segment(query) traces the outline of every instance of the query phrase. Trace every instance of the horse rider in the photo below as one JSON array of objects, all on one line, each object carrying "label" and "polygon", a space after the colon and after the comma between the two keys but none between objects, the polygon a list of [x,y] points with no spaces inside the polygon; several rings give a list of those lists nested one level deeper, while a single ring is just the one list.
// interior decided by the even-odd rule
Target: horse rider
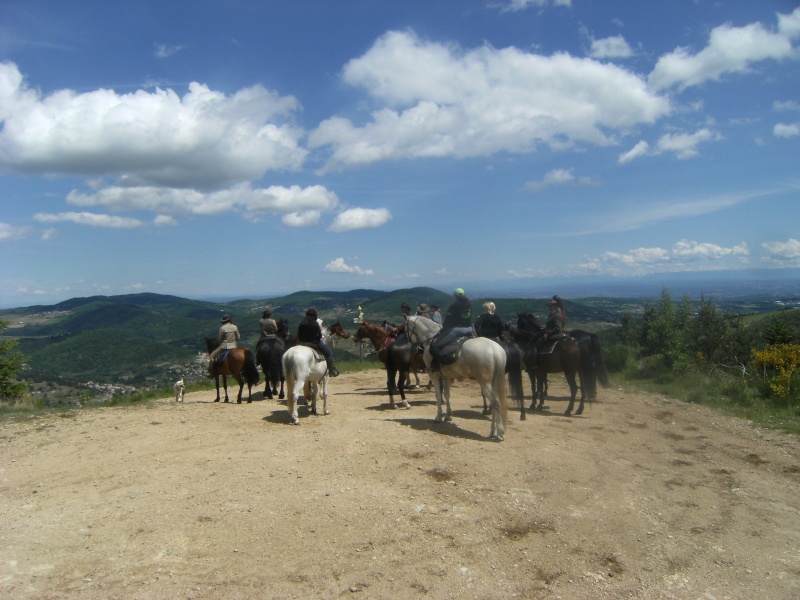
[{"label": "horse rider", "polygon": [[231,316],[225,314],[221,319],[221,326],[218,333],[219,346],[212,351],[209,357],[209,365],[207,375],[213,378],[212,369],[215,358],[220,354],[226,351],[237,347],[240,334],[237,326],[233,324]]},{"label": "horse rider", "polygon": [[558,295],[554,295],[551,300],[555,302],[557,306],[562,318],[562,331],[566,322],[566,317],[567,317],[562,298]]},{"label": "horse rider", "polygon": [[262,314],[262,318],[259,321],[259,325],[262,337],[275,337],[277,334],[277,323],[272,316],[273,310],[270,306],[266,306]]},{"label": "horse rider", "polygon": [[457,338],[464,336],[473,336],[471,302],[462,288],[456,288],[453,293],[454,299],[447,310],[441,332],[434,340],[431,347],[433,358],[432,369],[438,369],[437,350],[441,349]]},{"label": "horse rider", "polygon": [[322,341],[322,330],[316,309],[314,307],[307,309],[305,318],[300,324],[298,328],[298,340],[300,343],[313,344],[317,347],[325,359],[330,377],[335,377],[339,375],[338,370],[334,366],[332,350]]},{"label": "horse rider", "polygon": [[430,318],[436,323],[441,326],[442,324],[442,318],[439,306],[433,303],[430,308],[431,309]]},{"label": "horse rider", "polygon": [[502,322],[499,316],[495,314],[496,306],[494,302],[488,301],[483,304],[483,312],[478,318],[475,323],[475,331],[477,336],[489,338],[495,341],[499,342],[502,335]]},{"label": "horse rider", "polygon": [[430,319],[431,318],[429,314],[429,308],[427,304],[425,303],[421,303],[423,304],[418,305],[416,312],[416,316],[419,316]]},{"label": "horse rider", "polygon": [[264,341],[271,340],[278,340],[282,347],[285,345],[285,341],[277,336],[278,330],[277,322],[272,317],[273,310],[271,306],[266,306],[262,314],[262,318],[259,321],[259,327],[261,332],[261,336],[256,347],[256,353],[258,353],[259,348]]},{"label": "horse rider", "polygon": [[563,303],[560,304],[560,297],[554,296],[547,304],[549,311],[548,318],[542,335],[537,339],[533,345],[529,359],[534,365],[539,351],[546,341],[556,335],[564,333],[564,320]]}]

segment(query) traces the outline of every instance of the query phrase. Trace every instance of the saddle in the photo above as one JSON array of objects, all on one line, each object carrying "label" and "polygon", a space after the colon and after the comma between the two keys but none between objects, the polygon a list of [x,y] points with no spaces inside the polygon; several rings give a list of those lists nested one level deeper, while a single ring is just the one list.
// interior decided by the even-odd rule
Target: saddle
[{"label": "saddle", "polygon": [[569,334],[565,333],[559,333],[548,338],[544,345],[540,348],[538,352],[540,355],[547,354],[551,354],[557,344],[561,341],[565,339],[570,338]]},{"label": "saddle", "polygon": [[220,366],[223,364],[230,350],[231,349],[226,349],[215,357],[214,362],[215,365]]},{"label": "saddle", "polygon": [[440,346],[437,339],[431,344],[430,349],[431,354],[434,360],[434,366],[440,368],[452,364],[458,359],[461,349],[465,341],[473,337],[470,335],[462,335],[451,340]]},{"label": "saddle", "polygon": [[326,361],[325,356],[320,352],[319,348],[316,343],[310,342],[301,342],[299,345],[307,347],[313,351],[314,357],[317,362],[322,361]]}]

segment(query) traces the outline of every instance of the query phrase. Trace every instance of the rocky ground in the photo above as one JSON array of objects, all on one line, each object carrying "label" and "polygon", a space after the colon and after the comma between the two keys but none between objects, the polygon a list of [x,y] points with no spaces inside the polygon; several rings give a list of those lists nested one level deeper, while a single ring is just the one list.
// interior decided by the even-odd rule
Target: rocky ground
[{"label": "rocky ground", "polygon": [[522,421],[512,409],[505,442],[492,442],[477,385],[462,381],[453,388],[454,423],[434,424],[434,394],[420,389],[411,393],[411,410],[389,410],[381,370],[341,375],[331,382],[330,416],[312,416],[301,406],[301,426],[290,426],[285,403],[262,399],[260,390],[252,404],[215,404],[211,392],[189,394],[181,405],[169,397],[145,407],[104,408],[0,423],[0,597],[21,599],[100,598],[430,598],[658,598],[691,599],[800,598],[800,462],[797,438],[758,429],[701,407],[617,387],[606,389],[581,417],[563,417],[565,385],[555,378],[547,410]]}]

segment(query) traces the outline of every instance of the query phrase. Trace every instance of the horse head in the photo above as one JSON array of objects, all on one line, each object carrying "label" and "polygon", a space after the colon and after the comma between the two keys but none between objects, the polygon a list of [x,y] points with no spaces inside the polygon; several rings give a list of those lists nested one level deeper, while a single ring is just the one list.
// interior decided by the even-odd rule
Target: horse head
[{"label": "horse head", "polygon": [[518,316],[517,327],[520,329],[531,332],[537,332],[542,330],[542,328],[538,323],[536,318],[534,314],[532,313],[519,312],[517,315]]},{"label": "horse head", "polygon": [[349,339],[349,334],[344,330],[339,321],[333,324],[328,327],[329,332],[332,336],[336,335],[345,339]]}]

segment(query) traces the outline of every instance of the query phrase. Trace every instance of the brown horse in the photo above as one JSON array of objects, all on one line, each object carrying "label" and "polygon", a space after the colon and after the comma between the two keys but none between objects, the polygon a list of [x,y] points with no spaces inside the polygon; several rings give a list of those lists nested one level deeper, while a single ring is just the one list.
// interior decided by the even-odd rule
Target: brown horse
[{"label": "brown horse", "polygon": [[[359,328],[353,338],[357,343],[367,339],[371,341],[378,355],[379,360],[385,364],[387,371],[387,388],[390,399],[390,407],[395,409],[394,392],[399,391],[403,408],[411,408],[405,397],[405,387],[410,381],[410,372],[414,369],[425,370],[425,365],[421,354],[412,350],[411,344],[406,335],[401,333],[397,338],[391,338],[386,330],[376,324],[364,321]],[[395,378],[399,371],[399,375],[395,386]]]},{"label": "brown horse", "polygon": [[[571,416],[579,387],[576,380],[576,375],[580,376],[581,384],[580,389],[581,393],[579,406],[575,414],[581,415],[584,408],[584,402],[587,396],[585,388],[587,382],[594,381],[593,367],[588,353],[582,350],[580,343],[576,339],[566,335],[553,342],[545,341],[536,353],[532,352],[534,344],[541,336],[531,332],[512,327],[511,332],[513,339],[522,347],[525,354],[525,366],[530,378],[533,391],[533,399],[530,410],[542,410],[544,402],[546,378],[549,373],[564,373],[570,390],[570,402],[564,414]],[[537,405],[537,395],[539,400]]]},{"label": "brown horse", "polygon": [[[238,347],[229,350],[223,354],[223,361],[215,360],[211,367],[211,372],[215,379],[217,395],[215,402],[220,402],[220,384],[219,379],[222,375],[225,394],[225,403],[229,402],[227,386],[227,375],[233,376],[239,384],[237,403],[242,403],[243,386],[246,380],[248,387],[248,403],[252,403],[251,392],[252,386],[258,384],[260,378],[253,352],[243,347]],[[221,344],[217,338],[205,338],[206,347],[209,354]]]}]

